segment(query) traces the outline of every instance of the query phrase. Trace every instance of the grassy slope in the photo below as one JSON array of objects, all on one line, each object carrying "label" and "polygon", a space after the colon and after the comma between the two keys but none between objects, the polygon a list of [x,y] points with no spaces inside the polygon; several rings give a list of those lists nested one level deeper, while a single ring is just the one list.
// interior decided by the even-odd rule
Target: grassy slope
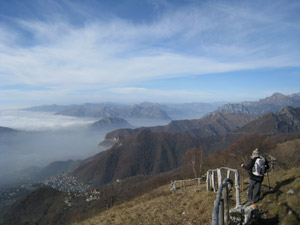
[{"label": "grassy slope", "polygon": [[[87,225],[98,224],[141,224],[206,224],[210,222],[210,213],[213,207],[212,203],[215,197],[215,194],[204,191],[205,187],[203,185],[201,191],[196,191],[196,186],[190,186],[185,190],[179,189],[174,193],[170,193],[170,185],[165,185],[153,191],[126,203],[112,208],[92,218],[77,224]],[[204,205],[208,207],[203,208]]]},{"label": "grassy slope", "polygon": [[[264,184],[261,195],[262,199],[259,203],[258,206],[262,213],[262,221],[264,221],[264,224],[285,224],[287,225],[300,224],[300,168],[293,168],[289,170],[282,170],[270,175],[270,181],[271,189],[268,188],[268,182],[265,178]],[[291,194],[287,193],[291,190],[294,192]]]},{"label": "grassy slope", "polygon": [[[170,185],[166,185],[133,200],[107,210],[92,218],[77,224],[83,225],[106,224],[197,224],[211,224],[211,215],[213,204],[216,194],[212,192],[207,193],[203,184],[200,191],[196,191],[194,186],[188,187],[187,190],[179,189],[174,193],[170,193]],[[286,224],[291,225],[296,224],[300,224],[300,168],[294,168],[286,171],[282,170],[269,175],[271,185],[271,189],[268,188],[268,183],[267,176],[264,181],[261,195],[262,199],[258,204],[258,208],[262,214],[260,220],[256,224]],[[242,199],[245,199],[248,184],[243,184]],[[288,194],[288,190],[293,190],[295,194]],[[245,183],[249,181],[245,179]]]}]

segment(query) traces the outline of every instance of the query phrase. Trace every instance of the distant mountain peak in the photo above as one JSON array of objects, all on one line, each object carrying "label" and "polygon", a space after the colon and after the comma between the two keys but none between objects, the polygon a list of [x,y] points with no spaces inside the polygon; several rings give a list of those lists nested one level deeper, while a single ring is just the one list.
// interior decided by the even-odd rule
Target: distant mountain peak
[{"label": "distant mountain peak", "polygon": [[284,105],[285,103],[289,98],[290,97],[283,94],[277,92],[273,94],[273,95],[262,100],[263,101],[270,103],[276,104],[280,104]]},{"label": "distant mountain peak", "polygon": [[296,132],[300,131],[300,108],[295,108],[288,106],[287,106],[274,113],[269,113],[262,116],[256,120],[253,121],[247,124],[236,132],[240,132],[249,133],[257,132],[266,134],[281,133],[289,133]]},{"label": "distant mountain peak", "polygon": [[221,112],[236,113],[260,114],[264,114],[272,112],[276,112],[282,108],[289,106],[296,107],[300,107],[300,93],[298,93],[290,95],[286,95],[277,92],[272,95],[263,99],[261,99],[258,101],[249,102],[245,102],[230,104],[226,104],[221,107],[217,110]]}]

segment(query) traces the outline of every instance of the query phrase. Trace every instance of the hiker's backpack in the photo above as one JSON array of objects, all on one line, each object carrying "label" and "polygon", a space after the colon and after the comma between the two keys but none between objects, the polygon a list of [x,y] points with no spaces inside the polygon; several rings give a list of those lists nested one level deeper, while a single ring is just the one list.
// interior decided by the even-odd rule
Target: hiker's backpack
[{"label": "hiker's backpack", "polygon": [[258,157],[256,160],[254,165],[252,169],[252,173],[256,176],[264,176],[265,170],[265,166],[266,162],[265,158],[261,157]]}]

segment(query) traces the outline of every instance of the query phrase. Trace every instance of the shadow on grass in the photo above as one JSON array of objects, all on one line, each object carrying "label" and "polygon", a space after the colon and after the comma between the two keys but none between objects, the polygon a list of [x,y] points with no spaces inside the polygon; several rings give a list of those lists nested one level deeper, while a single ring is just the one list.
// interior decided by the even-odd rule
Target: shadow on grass
[{"label": "shadow on grass", "polygon": [[296,211],[290,207],[287,203],[282,204],[294,215],[296,219],[299,223],[300,225],[300,218]]},{"label": "shadow on grass", "polygon": [[270,218],[265,219],[261,218],[251,225],[263,225],[261,224],[266,225],[278,225],[279,223],[279,217],[278,215],[274,216],[276,217]]},{"label": "shadow on grass", "polygon": [[276,199],[278,199],[278,198],[282,193],[282,191],[280,191],[280,188],[293,182],[296,178],[295,177],[288,179],[284,180],[281,182],[276,182],[276,184],[274,188],[273,188],[269,191],[263,193],[262,198],[263,200],[264,198],[264,197],[270,194],[276,194]]}]

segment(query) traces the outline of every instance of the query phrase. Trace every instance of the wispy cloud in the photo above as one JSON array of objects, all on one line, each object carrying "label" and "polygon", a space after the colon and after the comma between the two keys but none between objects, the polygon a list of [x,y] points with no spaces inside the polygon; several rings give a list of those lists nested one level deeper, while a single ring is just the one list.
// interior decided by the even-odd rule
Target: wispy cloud
[{"label": "wispy cloud", "polygon": [[[150,23],[134,22],[113,16],[105,20],[98,18],[89,19],[84,24],[77,26],[58,16],[52,21],[20,19],[14,19],[14,28],[8,28],[7,24],[0,23],[0,86],[20,84],[49,88],[81,90],[92,88],[108,88],[116,86],[127,86],[154,79],[169,78],[263,68],[300,67],[299,36],[300,32],[299,19],[293,20],[288,18],[289,13],[295,14],[295,6],[299,11],[299,4],[294,5],[281,1],[271,4],[260,2],[261,5],[254,4],[226,2],[222,3],[209,1],[200,5],[184,6],[171,11],[166,10]],[[81,11],[77,6],[69,3],[74,8]],[[286,36],[284,32],[292,34]]]}]

